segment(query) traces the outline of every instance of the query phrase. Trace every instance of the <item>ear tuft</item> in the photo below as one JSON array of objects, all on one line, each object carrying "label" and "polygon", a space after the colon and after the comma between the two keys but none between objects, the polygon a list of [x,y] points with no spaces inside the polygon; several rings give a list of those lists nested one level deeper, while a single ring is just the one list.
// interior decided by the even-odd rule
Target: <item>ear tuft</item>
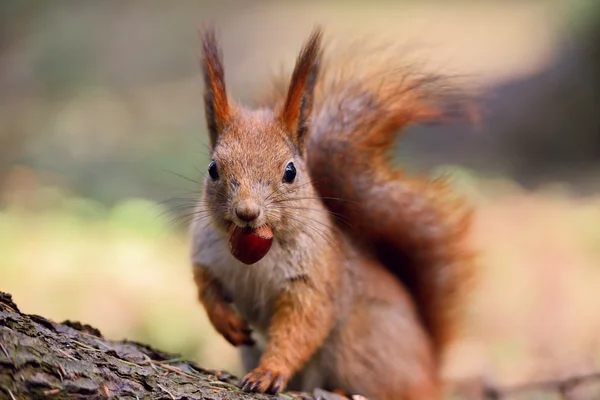
[{"label": "ear tuft", "polygon": [[314,91],[319,72],[322,55],[321,43],[322,35],[321,29],[317,27],[313,31],[309,39],[305,44],[298,57],[296,63],[292,76],[285,103],[281,112],[281,119],[288,130],[294,143],[302,150],[304,145],[304,140],[308,127],[308,120],[312,111]]},{"label": "ear tuft", "polygon": [[224,71],[221,51],[218,44],[214,30],[211,26],[201,30],[200,33],[202,44],[201,64],[204,80],[205,88],[204,92],[205,112],[211,144],[214,146],[220,134],[230,118],[230,108],[228,102],[224,77]]}]

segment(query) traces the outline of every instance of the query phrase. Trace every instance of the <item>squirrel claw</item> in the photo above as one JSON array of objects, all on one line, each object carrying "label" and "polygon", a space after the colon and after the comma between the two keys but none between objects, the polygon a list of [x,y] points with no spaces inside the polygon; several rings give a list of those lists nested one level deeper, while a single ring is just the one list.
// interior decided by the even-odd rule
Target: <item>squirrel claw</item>
[{"label": "squirrel claw", "polygon": [[280,373],[276,373],[269,369],[265,369],[259,367],[246,375],[241,381],[240,386],[243,391],[250,392],[265,393],[275,395],[279,393],[284,387],[285,383],[285,379],[284,375]]}]

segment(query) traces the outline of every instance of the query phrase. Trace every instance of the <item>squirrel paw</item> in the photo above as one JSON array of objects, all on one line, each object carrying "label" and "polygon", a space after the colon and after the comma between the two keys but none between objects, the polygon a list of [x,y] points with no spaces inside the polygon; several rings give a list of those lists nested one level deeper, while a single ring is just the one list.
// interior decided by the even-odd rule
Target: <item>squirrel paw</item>
[{"label": "squirrel paw", "polygon": [[284,374],[264,367],[258,367],[246,375],[242,380],[240,386],[243,391],[249,392],[266,393],[274,395],[280,392],[285,386],[287,380]]},{"label": "squirrel paw", "polygon": [[215,307],[209,315],[209,319],[215,328],[228,342],[234,346],[248,345],[249,346],[254,345],[255,343],[251,336],[252,331],[249,327],[246,321],[241,318],[233,309],[229,304],[223,302]]}]

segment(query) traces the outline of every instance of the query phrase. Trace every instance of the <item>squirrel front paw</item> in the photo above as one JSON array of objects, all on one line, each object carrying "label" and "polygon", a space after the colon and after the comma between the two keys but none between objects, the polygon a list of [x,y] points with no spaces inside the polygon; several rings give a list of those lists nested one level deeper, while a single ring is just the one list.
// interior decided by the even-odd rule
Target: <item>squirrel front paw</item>
[{"label": "squirrel front paw", "polygon": [[241,381],[240,386],[243,391],[250,392],[265,393],[274,395],[283,390],[289,378],[285,373],[273,369],[262,367],[258,367],[246,375]]},{"label": "squirrel front paw", "polygon": [[210,320],[215,329],[231,344],[234,346],[249,345],[249,346],[254,345],[255,342],[251,336],[252,331],[245,320],[240,317],[230,305],[225,302],[218,302],[208,314]]}]

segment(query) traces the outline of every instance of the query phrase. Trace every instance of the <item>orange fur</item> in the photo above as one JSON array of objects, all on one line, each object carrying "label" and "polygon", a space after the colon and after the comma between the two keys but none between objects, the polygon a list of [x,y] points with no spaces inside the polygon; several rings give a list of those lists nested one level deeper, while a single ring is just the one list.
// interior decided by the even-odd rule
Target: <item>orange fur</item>
[{"label": "orange fur", "polygon": [[300,54],[293,72],[290,87],[287,94],[285,103],[281,112],[281,117],[288,131],[293,133],[296,143],[299,147],[303,147],[303,139],[308,129],[307,125],[307,119],[312,110],[313,93],[319,70],[321,38],[321,32],[317,29],[313,33]]},{"label": "orange fur", "polygon": [[206,117],[209,127],[209,133],[213,144],[215,143],[217,135],[227,123],[230,117],[230,111],[224,78],[224,71],[222,63],[222,56],[217,45],[214,30],[208,29],[202,34],[202,67],[204,75],[205,87],[205,111]]},{"label": "orange fur", "polygon": [[227,303],[222,285],[214,278],[206,268],[196,263],[193,270],[195,282],[198,289],[198,299],[202,303],[213,326],[228,342],[235,346],[248,345],[254,344],[254,340],[250,336],[251,330],[243,319],[242,320],[232,307]]},{"label": "orange fur", "polygon": [[[251,391],[268,392],[276,393],[285,387],[290,378],[302,367],[322,344],[329,333],[334,320],[332,303],[328,300],[324,288],[323,281],[319,282],[312,280],[296,280],[291,286],[280,294],[274,303],[274,310],[268,332],[269,341],[260,360],[258,367],[243,378],[242,387]],[[269,378],[265,380],[265,374],[271,374]]]},{"label": "orange fur", "polygon": [[[315,178],[314,185],[328,209],[340,216],[336,221],[340,227],[396,274],[415,298],[423,322],[432,337],[436,353],[441,355],[455,334],[458,316],[474,272],[472,255],[466,243],[471,214],[463,199],[456,195],[445,179],[410,178],[394,166],[392,154],[400,132],[407,125],[435,121],[443,122],[455,118],[475,119],[473,101],[448,77],[415,71],[401,62],[390,47],[387,52],[379,49],[372,61],[367,47],[360,60],[343,53],[335,54],[324,67],[315,100],[314,126],[307,145],[307,163]],[[352,230],[343,221],[351,222]]]},{"label": "orange fur", "polygon": [[[265,345],[240,346],[247,372],[241,383],[243,390],[275,393],[287,388],[309,390],[319,387],[367,396],[371,400],[441,399],[440,370],[444,351],[454,337],[473,268],[472,254],[466,242],[471,212],[444,179],[409,178],[393,167],[391,153],[398,131],[408,124],[448,119],[472,110],[460,91],[438,76],[416,73],[398,63],[395,52],[379,52],[371,59],[353,47],[349,55],[334,54],[330,60],[323,60],[320,30],[315,30],[300,53],[288,86],[277,82],[265,98],[265,107],[256,111],[237,106],[234,113],[222,101],[227,102],[220,57],[208,62],[206,103],[217,112],[206,114],[212,142],[211,156],[220,174],[215,180],[207,176],[198,209],[199,218],[192,223],[192,258],[201,301],[216,329],[236,346],[248,340],[247,322]],[[257,229],[267,224],[274,232],[273,245],[265,257],[250,267],[235,260],[227,250],[228,230],[233,224]],[[236,207],[249,200],[261,210],[256,219],[246,223],[236,218]],[[211,32],[204,39],[212,55],[220,53]],[[297,171],[295,180],[285,181],[284,172],[291,162]],[[225,291],[231,294],[235,311],[225,300]]]},{"label": "orange fur", "polygon": [[324,356],[335,365],[336,377],[330,384],[352,394],[361,394],[370,399],[383,400],[428,400],[439,399],[441,394],[437,371],[437,363],[434,358],[429,339],[419,323],[418,312],[408,293],[387,268],[376,260],[361,257],[360,262],[362,267],[354,278],[363,283],[357,293],[353,308],[340,323],[340,328],[332,336],[327,344]]}]

